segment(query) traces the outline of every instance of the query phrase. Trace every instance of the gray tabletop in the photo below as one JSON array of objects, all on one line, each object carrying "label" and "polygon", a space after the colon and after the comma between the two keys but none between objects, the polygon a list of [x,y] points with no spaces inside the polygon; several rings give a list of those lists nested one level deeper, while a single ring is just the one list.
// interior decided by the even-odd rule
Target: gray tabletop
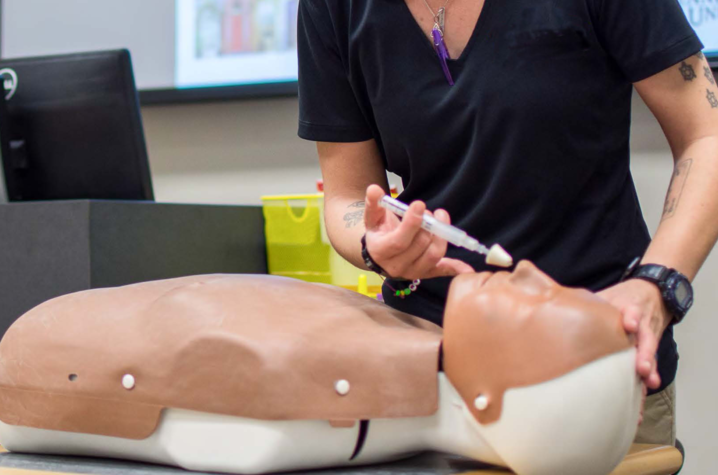
[{"label": "gray tabletop", "polygon": [[[53,472],[104,475],[170,475],[187,474],[187,471],[172,467],[131,462],[120,460],[92,458],[12,453],[1,453],[0,458],[0,467]],[[405,474],[422,475],[451,475],[490,468],[488,466],[462,457],[436,453],[425,453],[403,460],[386,464],[314,471],[291,472],[297,475],[319,474],[364,475],[401,475]]]}]

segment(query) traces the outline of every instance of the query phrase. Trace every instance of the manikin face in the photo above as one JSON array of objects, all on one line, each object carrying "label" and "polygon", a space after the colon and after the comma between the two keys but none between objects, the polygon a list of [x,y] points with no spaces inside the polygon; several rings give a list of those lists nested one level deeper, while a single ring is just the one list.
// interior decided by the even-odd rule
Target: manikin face
[{"label": "manikin face", "polygon": [[[501,318],[509,317],[513,319],[541,316],[547,312],[557,318],[565,319],[570,318],[568,314],[573,314],[573,319],[590,320],[591,316],[600,315],[604,318],[616,320],[616,324],[620,327],[620,316],[617,310],[602,299],[586,289],[570,288],[559,284],[528,261],[521,261],[512,272],[502,271],[463,275],[456,280],[452,287],[452,298],[462,300],[462,304],[474,305],[479,312],[487,313],[486,317]],[[560,311],[560,316],[555,314]]]},{"label": "manikin face", "polygon": [[631,342],[622,327],[620,313],[612,306],[587,290],[564,287],[558,284],[528,261],[521,261],[513,272],[484,273],[463,275],[454,279],[448,298],[444,324],[444,365],[446,373],[469,403],[481,396],[488,405],[485,409],[475,411],[475,415],[481,423],[494,422],[500,418],[503,394],[507,389],[536,384],[553,379],[600,358],[630,348]]},{"label": "manikin face", "polygon": [[575,473],[563,465],[573,450],[598,473],[607,473],[625,454],[635,433],[640,397],[640,387],[634,369],[635,351],[622,326],[620,313],[612,306],[588,291],[561,286],[528,262],[522,261],[512,273],[504,272],[462,275],[455,279],[449,293],[444,323],[444,372],[464,402],[470,421],[505,462],[520,474]]}]

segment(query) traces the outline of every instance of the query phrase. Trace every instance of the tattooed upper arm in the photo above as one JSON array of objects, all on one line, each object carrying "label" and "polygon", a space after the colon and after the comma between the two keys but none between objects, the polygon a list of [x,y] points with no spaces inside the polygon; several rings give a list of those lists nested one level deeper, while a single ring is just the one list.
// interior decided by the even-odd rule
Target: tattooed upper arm
[{"label": "tattooed upper arm", "polygon": [[[696,72],[694,65],[690,64],[691,58],[688,58],[682,62],[678,69],[682,77],[685,82],[692,82],[698,79],[700,83],[702,79]],[[698,52],[695,56],[699,61],[696,69],[704,71],[702,75],[708,83],[709,86],[716,86],[716,81],[713,73],[702,52]],[[712,91],[710,87],[706,88],[706,98],[711,108],[714,109],[718,108],[718,99],[716,96],[716,91]]]},{"label": "tattooed upper arm", "polygon": [[709,83],[716,86],[716,82],[715,77],[710,67],[705,65],[704,70],[704,74]]},{"label": "tattooed upper arm", "polygon": [[715,109],[718,108],[718,98],[717,98],[715,93],[709,89],[707,89],[707,98],[711,108]]},{"label": "tattooed upper arm", "polygon": [[[718,99],[716,96],[716,91],[711,90],[710,86],[716,86],[716,80],[711,68],[702,52],[698,52],[695,56],[699,61],[697,67],[699,71],[702,67],[703,76],[708,83],[708,87],[706,90],[706,98],[711,108],[714,109],[718,108]],[[693,66],[687,62],[690,58],[681,62],[681,65],[678,69],[684,81],[691,82],[697,79],[701,79]]]},{"label": "tattooed upper arm", "polygon": [[679,158],[689,145],[697,140],[707,137],[718,137],[718,86],[704,54],[693,54],[669,68],[651,77],[635,83],[635,88],[661,124],[675,157]]},{"label": "tattooed upper arm", "polygon": [[692,81],[697,78],[697,76],[693,67],[693,66],[683,61],[679,69],[680,72],[683,77],[684,81]]}]

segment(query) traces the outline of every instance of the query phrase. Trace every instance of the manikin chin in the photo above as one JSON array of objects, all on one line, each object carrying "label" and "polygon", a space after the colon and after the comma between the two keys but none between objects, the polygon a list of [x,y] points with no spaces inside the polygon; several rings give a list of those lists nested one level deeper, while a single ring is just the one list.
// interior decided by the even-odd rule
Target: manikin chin
[{"label": "manikin chin", "polygon": [[587,474],[607,474],[622,460],[632,443],[639,415],[642,388],[635,372],[635,348],[622,328],[619,312],[588,291],[562,287],[526,261],[511,272],[468,274],[453,279],[446,309],[443,329],[344,289],[268,276],[226,275],[190,277],[73,294],[47,302],[18,319],[0,344],[0,443],[10,451],[114,457],[174,465],[193,470],[249,474],[374,463],[396,459],[429,449],[454,453],[530,475]]}]

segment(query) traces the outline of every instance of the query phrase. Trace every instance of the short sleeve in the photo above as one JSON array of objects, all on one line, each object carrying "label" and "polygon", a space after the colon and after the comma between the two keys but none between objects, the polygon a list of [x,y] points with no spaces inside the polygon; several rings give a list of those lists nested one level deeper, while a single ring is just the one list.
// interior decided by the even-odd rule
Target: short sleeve
[{"label": "short sleeve", "polygon": [[643,80],[668,68],[701,50],[703,46],[687,20],[685,14],[677,0],[594,0],[597,14],[597,32],[605,48],[632,83]]},{"label": "short sleeve", "polygon": [[368,140],[373,136],[362,112],[345,68],[327,7],[323,0],[300,0],[298,18],[299,108],[299,124],[298,135],[307,140],[331,142],[356,142]]}]

